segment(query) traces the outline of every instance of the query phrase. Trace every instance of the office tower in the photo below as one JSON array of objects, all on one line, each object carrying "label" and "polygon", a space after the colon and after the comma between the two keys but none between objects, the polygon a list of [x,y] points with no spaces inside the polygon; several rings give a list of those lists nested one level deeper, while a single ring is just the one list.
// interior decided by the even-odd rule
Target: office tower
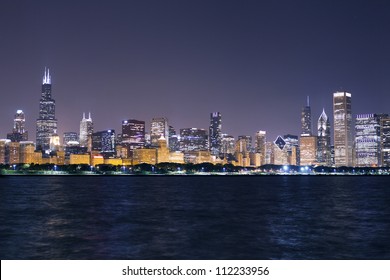
[{"label": "office tower", "polygon": [[9,164],[9,145],[11,142],[11,140],[7,139],[0,139],[0,164]]},{"label": "office tower", "polygon": [[163,117],[159,118],[153,118],[151,122],[151,131],[150,135],[151,139],[151,146],[154,147],[158,147],[159,143],[159,141],[158,141],[161,137],[165,138],[168,148],[169,146],[169,129],[168,122],[167,118]]},{"label": "office tower", "polygon": [[317,136],[301,136],[300,141],[300,164],[301,166],[308,165],[312,165],[316,163],[317,157]]},{"label": "office tower", "polygon": [[252,137],[247,135],[240,135],[239,137],[238,135],[238,140],[242,140],[243,142],[244,144],[245,142],[246,147],[246,151],[251,152],[252,148]]},{"label": "office tower", "polygon": [[79,145],[79,134],[76,132],[65,132],[63,135],[63,142],[64,146],[68,146],[70,142],[71,145]]},{"label": "office tower", "polygon": [[222,126],[221,113],[219,112],[214,112],[210,114],[209,139],[209,146],[211,154],[217,156],[221,153],[222,131],[221,133]]},{"label": "office tower", "polygon": [[289,164],[288,158],[288,154],[287,147],[285,140],[280,136],[278,136],[273,143],[272,150],[273,148],[273,164],[278,165],[285,165]]},{"label": "office tower", "polygon": [[20,144],[20,163],[29,164],[33,163],[34,162],[34,158],[35,144],[32,142],[34,141],[21,141]]},{"label": "office tower", "polygon": [[380,124],[381,152],[381,166],[388,167],[390,167],[390,117],[386,117],[388,118],[383,118],[380,120]]},{"label": "office tower", "polygon": [[111,156],[115,154],[115,130],[111,129],[110,129],[108,130],[107,130],[96,132],[92,134],[92,149],[93,151],[97,151],[104,154],[107,157]]},{"label": "office tower", "polygon": [[294,165],[300,165],[300,161],[299,144],[299,140],[298,136],[289,134],[283,136],[283,140],[285,141],[286,145],[286,147],[289,159],[289,164]]},{"label": "office tower", "polygon": [[301,134],[303,136],[311,136],[312,134],[311,112],[311,109],[309,101],[309,95],[307,98],[307,105],[302,108],[301,117],[301,125],[302,129]]},{"label": "office tower", "polygon": [[128,152],[135,149],[142,148],[145,146],[145,121],[143,121],[132,119],[128,119],[130,120],[126,120],[122,121],[122,145],[128,149]]},{"label": "office tower", "polygon": [[330,123],[329,119],[326,114],[324,108],[323,111],[320,116],[317,123],[318,134],[317,143],[317,159],[318,163],[323,165],[330,166],[332,165],[331,158],[331,146],[330,127]]},{"label": "office tower", "polygon": [[171,152],[180,151],[180,147],[179,136],[177,134],[175,129],[171,126],[169,126],[169,149]]},{"label": "office tower", "polygon": [[25,129],[25,116],[23,111],[21,110],[17,110],[16,115],[15,113],[13,128],[12,132],[7,134],[7,139],[11,140],[13,142],[27,141],[28,139],[28,133]]},{"label": "office tower", "polygon": [[333,95],[333,104],[334,134],[334,148],[335,166],[353,166],[353,159],[352,155],[353,151],[352,124],[351,96],[351,93],[345,92],[335,92]]},{"label": "office tower", "polygon": [[205,129],[191,128],[183,128],[185,129],[180,129],[180,150],[184,152],[191,151],[203,151],[208,150],[208,137]]},{"label": "office tower", "polygon": [[226,158],[228,154],[233,155],[235,151],[235,139],[233,136],[226,134],[221,134],[222,138],[221,147],[221,152],[224,156]]},{"label": "office tower", "polygon": [[83,117],[81,121],[80,122],[80,127],[79,142],[81,147],[88,147],[88,142],[93,133],[93,122],[91,117],[91,113],[89,113],[88,118],[85,117],[85,113],[83,113]]},{"label": "office tower", "polygon": [[54,131],[54,132],[50,137],[50,151],[59,151],[60,147],[60,138],[56,131]]},{"label": "office tower", "polygon": [[364,167],[365,166],[380,166],[380,138],[380,116],[376,114],[361,114],[356,116],[355,125],[355,138],[356,166]]},{"label": "office tower", "polygon": [[51,77],[49,71],[49,69],[45,70],[42,85],[42,92],[40,100],[39,111],[39,116],[36,122],[36,149],[42,151],[49,152],[50,148],[50,138],[54,133],[57,129],[57,120],[55,117],[55,101],[52,97],[51,91],[52,93]]},{"label": "office tower", "polygon": [[255,137],[256,137],[255,142],[255,153],[259,153],[260,155],[260,165],[264,165],[265,164],[266,152],[266,131],[257,131]]}]

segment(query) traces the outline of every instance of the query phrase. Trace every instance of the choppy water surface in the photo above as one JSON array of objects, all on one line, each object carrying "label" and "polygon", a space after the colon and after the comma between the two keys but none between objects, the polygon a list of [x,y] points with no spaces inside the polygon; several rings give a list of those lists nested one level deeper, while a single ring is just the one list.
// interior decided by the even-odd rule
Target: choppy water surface
[{"label": "choppy water surface", "polygon": [[0,259],[390,259],[390,177],[330,176],[221,176],[174,177],[154,176],[150,177],[52,176],[32,177],[17,176],[0,178]]}]

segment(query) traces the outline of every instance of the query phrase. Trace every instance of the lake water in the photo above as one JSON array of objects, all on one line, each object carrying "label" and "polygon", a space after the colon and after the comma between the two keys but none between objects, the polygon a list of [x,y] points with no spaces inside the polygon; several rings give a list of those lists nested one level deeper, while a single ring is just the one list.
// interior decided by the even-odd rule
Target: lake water
[{"label": "lake water", "polygon": [[127,176],[11,176],[0,178],[0,259],[304,259],[390,259],[390,177],[380,176],[153,176],[146,177]]}]

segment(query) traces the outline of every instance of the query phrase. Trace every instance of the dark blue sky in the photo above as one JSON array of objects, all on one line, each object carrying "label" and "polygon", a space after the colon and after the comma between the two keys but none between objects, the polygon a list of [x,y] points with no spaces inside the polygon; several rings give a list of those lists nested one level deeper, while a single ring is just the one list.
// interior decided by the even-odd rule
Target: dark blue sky
[{"label": "dark blue sky", "polygon": [[91,111],[96,130],[114,128],[119,132],[122,119],[134,118],[146,121],[148,126],[152,117],[166,116],[176,129],[187,127],[208,128],[210,111],[221,111],[223,119],[223,131],[237,136],[243,134],[252,135],[259,130],[267,130],[269,140],[274,140],[277,134],[300,134],[300,112],[308,94],[311,100],[313,117],[316,122],[324,106],[328,116],[332,113],[332,92],[343,89],[352,93],[353,114],[390,112],[390,3],[386,1],[226,1],[159,1],[25,1],[3,0],[0,9],[0,138],[12,130],[13,117],[17,109],[25,110],[30,139],[35,141],[35,121],[38,115],[41,82],[45,66],[49,67],[52,74],[53,90],[60,133],[67,131],[78,131],[82,113]]}]

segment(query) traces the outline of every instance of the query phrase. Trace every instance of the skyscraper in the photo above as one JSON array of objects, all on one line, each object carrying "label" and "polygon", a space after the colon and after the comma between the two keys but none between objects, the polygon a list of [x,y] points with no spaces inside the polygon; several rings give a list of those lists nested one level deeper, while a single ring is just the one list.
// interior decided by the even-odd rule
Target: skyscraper
[{"label": "skyscraper", "polygon": [[320,116],[317,123],[318,134],[317,143],[317,162],[324,165],[328,166],[332,166],[331,157],[331,146],[330,127],[330,123],[329,119],[326,114],[324,108],[323,111]]},{"label": "skyscraper", "polygon": [[164,117],[160,117],[162,118],[153,118],[151,122],[151,131],[150,135],[151,137],[151,146],[154,147],[158,147],[159,145],[159,141],[158,141],[161,137],[165,138],[168,148],[169,146],[169,132],[168,119]]},{"label": "skyscraper", "polygon": [[57,128],[57,120],[55,117],[55,101],[52,97],[51,92],[52,88],[51,81],[51,77],[49,71],[49,69],[45,70],[42,85],[42,91],[40,100],[39,111],[39,116],[36,122],[36,140],[37,150],[46,151],[47,153],[50,149],[50,137],[56,132]]},{"label": "skyscraper", "polygon": [[191,128],[183,128],[185,129],[180,129],[180,150],[184,152],[195,151],[208,151],[208,139],[207,134],[205,129]]},{"label": "skyscraper", "polygon": [[221,113],[219,112],[214,112],[210,114],[209,139],[209,141],[210,151],[212,155],[214,155],[218,156],[221,152],[222,136],[222,131],[221,133],[222,126]]},{"label": "skyscraper", "polygon": [[264,165],[265,164],[266,150],[266,131],[258,131],[257,133],[256,131],[255,147],[255,151],[256,153],[260,153],[260,165]]},{"label": "skyscraper", "polygon": [[380,119],[379,115],[375,114],[362,114],[356,116],[355,129],[355,139],[356,161],[356,166],[376,166],[380,165]]},{"label": "skyscraper", "polygon": [[17,110],[17,111],[14,118],[14,123],[12,133],[8,133],[7,135],[7,139],[9,139],[13,142],[27,141],[28,139],[28,134],[26,130],[25,129],[25,116],[23,111],[21,110]]},{"label": "skyscraper", "polygon": [[90,112],[88,118],[85,117],[85,113],[83,113],[83,117],[81,121],[80,122],[80,131],[79,138],[80,146],[82,147],[86,147],[88,146],[88,142],[90,136],[91,137],[93,133],[93,122],[91,117],[91,113]]},{"label": "skyscraper", "polygon": [[353,166],[353,159],[352,155],[353,151],[352,124],[351,96],[351,93],[345,92],[335,92],[333,95],[333,107],[334,129],[334,140],[335,166]]},{"label": "skyscraper", "polygon": [[106,157],[113,155],[115,152],[115,130],[111,129],[108,130],[100,131],[99,131],[92,134],[92,149],[93,151],[97,151],[101,153],[104,153]]},{"label": "skyscraper", "polygon": [[128,149],[128,152],[135,149],[142,148],[145,146],[145,121],[143,121],[132,119],[128,119],[130,120],[126,120],[122,121],[122,145]]},{"label": "skyscraper", "polygon": [[307,98],[307,105],[302,108],[301,119],[301,125],[302,129],[301,134],[303,136],[311,136],[312,134],[311,112],[311,109],[309,101],[309,95]]},{"label": "skyscraper", "polygon": [[386,117],[388,118],[382,118],[380,122],[380,126],[381,146],[381,166],[390,167],[390,117]]}]

